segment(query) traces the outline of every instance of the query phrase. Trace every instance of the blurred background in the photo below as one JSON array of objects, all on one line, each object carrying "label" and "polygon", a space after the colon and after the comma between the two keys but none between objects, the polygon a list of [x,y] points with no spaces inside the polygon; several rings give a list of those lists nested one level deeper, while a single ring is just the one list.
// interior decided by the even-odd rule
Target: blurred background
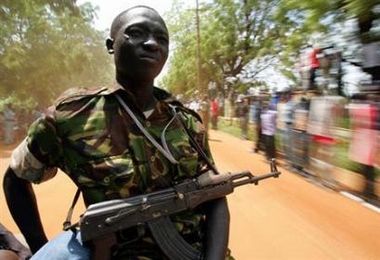
[{"label": "blurred background", "polygon": [[[260,135],[260,111],[263,102],[270,102],[277,112],[275,137],[276,152],[290,168],[303,174],[319,178],[323,182],[334,187],[341,187],[346,184],[331,173],[334,166],[357,173],[364,183],[361,188],[350,186],[358,195],[377,200],[380,157],[378,144],[380,123],[379,109],[380,77],[380,0],[374,0],[315,0],[311,1],[277,0],[183,1],[167,0],[158,2],[144,1],[85,1],[67,0],[58,2],[47,0],[32,0],[28,1],[1,1],[0,6],[0,17],[2,25],[0,32],[0,138],[4,144],[12,144],[24,136],[29,124],[41,115],[46,107],[64,90],[73,87],[91,87],[105,85],[113,81],[113,62],[104,45],[112,18],[121,11],[136,4],[147,4],[157,9],[166,20],[171,36],[171,47],[169,61],[155,84],[170,91],[186,104],[199,112],[207,124],[216,129],[215,121],[230,126],[239,121],[236,127],[243,127],[244,137],[256,142]],[[210,114],[210,107],[217,108],[217,113]],[[248,107],[241,109],[243,103]]]},{"label": "blurred background", "polygon": [[[106,52],[105,43],[113,18],[123,10],[137,4],[145,4],[157,9],[166,21],[171,39],[168,63],[154,84],[171,92],[187,106],[195,110],[201,115],[210,135],[210,142],[217,165],[226,171],[248,168],[254,173],[266,172],[268,168],[268,157],[275,157],[283,174],[280,179],[254,187],[245,187],[228,197],[232,216],[230,245],[237,259],[282,259],[375,259],[379,255],[380,167],[380,0],[177,0],[144,1],[68,0],[57,1],[49,0],[1,0],[0,6],[0,168],[6,170],[11,152],[26,134],[29,124],[41,116],[46,108],[65,90],[74,87],[92,88],[109,84],[114,81],[113,57]],[[75,191],[74,185],[68,191],[66,177],[61,175],[49,184],[39,186],[41,210],[44,214],[44,224],[51,237],[60,231],[60,222]],[[2,200],[2,222],[19,234]]]}]

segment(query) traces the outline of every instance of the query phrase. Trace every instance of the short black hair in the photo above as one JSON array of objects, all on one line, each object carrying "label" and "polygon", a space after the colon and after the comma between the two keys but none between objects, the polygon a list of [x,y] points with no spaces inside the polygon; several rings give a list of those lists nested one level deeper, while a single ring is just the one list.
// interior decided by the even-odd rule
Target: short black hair
[{"label": "short black hair", "polygon": [[164,24],[165,24],[164,20],[162,19],[160,14],[153,8],[148,6],[142,5],[137,5],[135,6],[134,6],[125,10],[116,16],[113,21],[111,26],[110,33],[110,37],[113,38],[114,38],[115,35],[120,26],[123,22],[123,20],[126,14],[130,11],[137,8],[145,8],[150,10],[156,13],[161,19]]}]

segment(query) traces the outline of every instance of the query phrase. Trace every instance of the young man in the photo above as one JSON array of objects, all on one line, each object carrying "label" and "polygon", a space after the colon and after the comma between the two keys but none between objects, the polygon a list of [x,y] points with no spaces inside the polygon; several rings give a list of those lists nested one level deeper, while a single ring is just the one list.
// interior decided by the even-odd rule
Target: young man
[{"label": "young man", "polygon": [[[41,225],[34,195],[30,182],[40,183],[54,177],[58,168],[65,172],[81,190],[86,205],[113,199],[130,197],[167,188],[188,178],[193,178],[208,170],[212,160],[204,128],[198,115],[185,108],[168,93],[153,86],[154,80],[162,69],[168,56],[169,46],[168,30],[163,20],[155,10],[145,6],[137,6],[123,12],[114,19],[106,45],[109,53],[114,55],[116,70],[116,83],[112,87],[93,90],[69,91],[61,96],[55,105],[46,110],[46,115],[31,124],[28,136],[13,153],[11,166],[6,172],[4,184],[8,205],[15,219],[33,252],[39,251],[31,259],[88,259],[91,255],[91,248],[81,244],[80,232],[67,231],[38,250],[47,240]],[[229,214],[226,198],[211,201],[196,208],[170,216],[181,237],[207,259],[222,259],[226,257],[229,227]],[[117,244],[113,247],[111,259],[169,259],[154,240],[149,229],[134,227],[116,232]],[[202,151],[197,150],[187,131],[194,139]]]}]

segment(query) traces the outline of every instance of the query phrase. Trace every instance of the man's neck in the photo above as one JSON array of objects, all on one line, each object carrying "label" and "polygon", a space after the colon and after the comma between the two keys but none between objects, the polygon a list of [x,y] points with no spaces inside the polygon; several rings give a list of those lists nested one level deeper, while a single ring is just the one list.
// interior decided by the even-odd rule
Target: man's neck
[{"label": "man's neck", "polygon": [[145,111],[150,110],[154,108],[157,101],[153,94],[153,81],[139,81],[123,80],[117,79],[118,83],[125,89],[129,91],[134,97],[136,102],[136,105],[142,110],[140,111]]}]

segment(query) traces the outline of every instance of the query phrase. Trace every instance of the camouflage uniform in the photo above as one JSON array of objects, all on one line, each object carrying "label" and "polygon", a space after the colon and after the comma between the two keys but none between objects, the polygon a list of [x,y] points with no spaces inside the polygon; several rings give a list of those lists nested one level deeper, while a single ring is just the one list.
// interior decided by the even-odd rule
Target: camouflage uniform
[{"label": "camouflage uniform", "polygon": [[[56,174],[58,168],[65,172],[83,192],[84,201],[86,205],[112,199],[123,198],[166,188],[186,178],[196,176],[205,165],[195,149],[190,145],[188,136],[177,120],[172,120],[173,114],[168,104],[181,106],[184,112],[180,114],[183,121],[197,141],[210,157],[210,152],[203,125],[197,115],[183,107],[166,92],[154,87],[154,95],[158,101],[152,114],[147,119],[136,106],[130,93],[116,84],[111,88],[103,88],[95,90],[68,91],[61,96],[55,105],[48,109],[45,116],[37,120],[30,126],[27,137],[13,153],[11,167],[19,177],[38,183],[48,180]],[[202,250],[204,216],[200,208],[190,212],[185,212],[172,217],[177,228],[183,237],[197,248]],[[165,127],[165,137],[170,151],[179,164],[170,163],[143,134],[117,101],[115,94],[120,95],[149,133],[161,144],[160,138]],[[146,248],[152,246],[152,251],[156,250],[148,231],[141,237],[137,237],[137,242],[127,244],[124,248],[128,250],[128,254],[137,256],[134,252],[141,252],[141,247]],[[147,253],[143,256],[155,258],[154,254]]]}]

